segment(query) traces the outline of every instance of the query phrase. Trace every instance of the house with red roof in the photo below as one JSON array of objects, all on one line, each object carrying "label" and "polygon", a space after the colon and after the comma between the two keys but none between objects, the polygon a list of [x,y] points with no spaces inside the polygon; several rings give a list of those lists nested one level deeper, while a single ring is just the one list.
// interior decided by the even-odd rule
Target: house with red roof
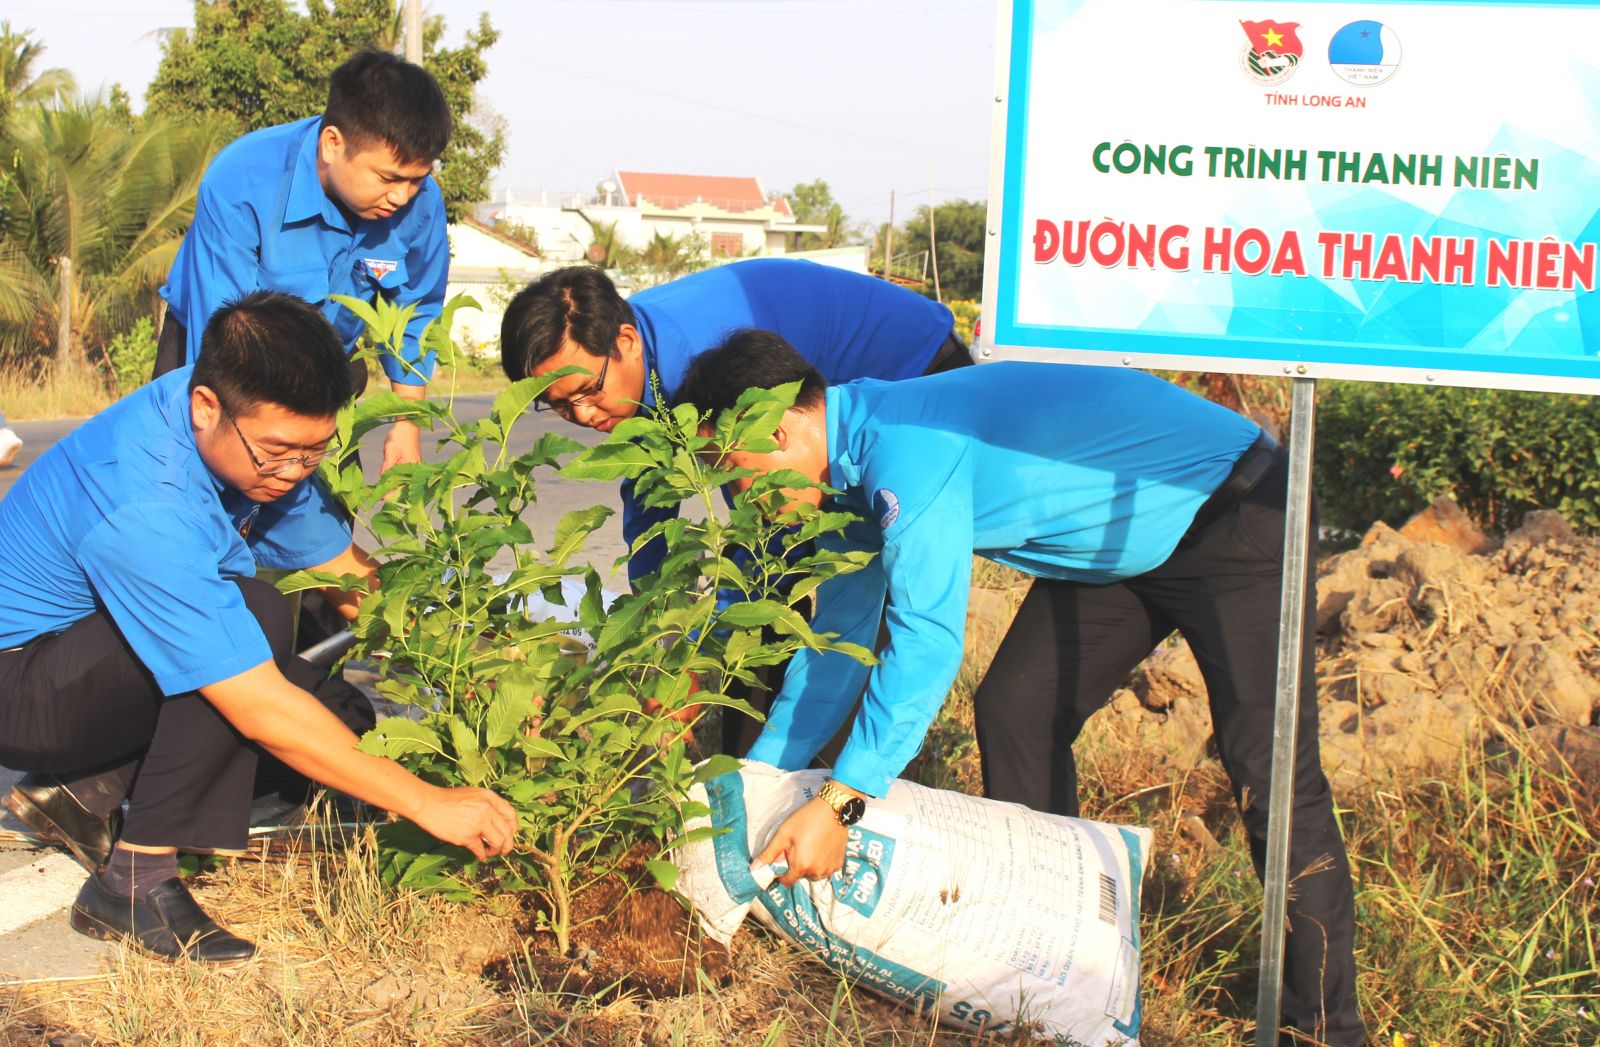
[{"label": "house with red roof", "polygon": [[823,226],[800,223],[785,198],[768,192],[757,177],[678,174],[619,170],[600,182],[592,193],[561,193],[502,190],[496,199],[478,209],[478,217],[492,225],[507,221],[533,234],[546,258],[571,262],[585,259],[598,229],[608,230],[624,245],[641,252],[655,237],[670,237],[689,244],[712,263],[744,257],[782,255],[793,251],[799,233],[827,231]]}]

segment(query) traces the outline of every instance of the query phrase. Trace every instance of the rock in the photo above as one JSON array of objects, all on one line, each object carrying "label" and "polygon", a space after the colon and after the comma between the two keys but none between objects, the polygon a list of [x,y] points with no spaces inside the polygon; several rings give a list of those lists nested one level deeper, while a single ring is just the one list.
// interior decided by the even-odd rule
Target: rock
[{"label": "rock", "polygon": [[1340,617],[1341,629],[1347,635],[1360,638],[1369,633],[1384,633],[1401,620],[1410,616],[1409,597],[1412,589],[1405,583],[1395,578],[1374,578],[1352,595]]},{"label": "rock", "polygon": [[1401,527],[1398,533],[1411,541],[1443,545],[1453,548],[1465,554],[1475,554],[1489,551],[1494,545],[1451,498],[1440,496],[1426,509],[1416,514]]},{"label": "rock", "polygon": [[1336,732],[1348,734],[1355,731],[1360,726],[1361,708],[1359,704],[1352,701],[1341,700],[1331,702],[1319,708],[1319,730],[1326,732]]},{"label": "rock", "polygon": [[1576,535],[1562,515],[1555,510],[1532,510],[1525,515],[1520,526],[1506,538],[1506,546],[1514,544],[1534,546],[1557,542],[1570,542],[1576,540]]},{"label": "rock", "polygon": [[1579,780],[1590,782],[1600,781],[1600,727],[1535,726],[1527,732],[1534,743],[1530,755],[1549,772],[1560,775],[1574,774]]},{"label": "rock", "polygon": [[410,997],[412,989],[409,983],[390,973],[369,984],[363,991],[363,996],[371,1006],[386,1009]]},{"label": "rock", "polygon": [[1524,670],[1522,688],[1537,714],[1548,723],[1584,727],[1591,725],[1596,706],[1600,704],[1600,683],[1580,665],[1567,643],[1558,639],[1534,648]]},{"label": "rock", "polygon": [[1206,694],[1204,679],[1187,643],[1181,641],[1172,646],[1159,648],[1145,662],[1142,701],[1147,708],[1159,711],[1167,709],[1180,698],[1198,698],[1204,701]]}]

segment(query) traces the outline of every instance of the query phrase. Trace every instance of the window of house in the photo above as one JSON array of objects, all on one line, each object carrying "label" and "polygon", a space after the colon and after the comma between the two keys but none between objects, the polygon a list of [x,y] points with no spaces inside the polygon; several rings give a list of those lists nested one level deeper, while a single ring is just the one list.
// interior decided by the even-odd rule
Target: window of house
[{"label": "window of house", "polygon": [[711,252],[714,257],[736,257],[742,254],[744,249],[744,239],[742,234],[735,232],[719,232],[711,234]]}]

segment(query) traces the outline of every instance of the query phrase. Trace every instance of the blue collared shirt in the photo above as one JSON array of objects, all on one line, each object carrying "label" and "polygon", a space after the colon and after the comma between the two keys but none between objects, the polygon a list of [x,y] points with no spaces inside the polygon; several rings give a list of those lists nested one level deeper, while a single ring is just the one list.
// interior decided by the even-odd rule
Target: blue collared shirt
[{"label": "blue collared shirt", "polygon": [[[780,334],[832,384],[867,378],[898,380],[923,375],[954,325],[950,309],[887,281],[799,259],[755,259],[716,267],[640,292],[629,299],[643,343],[647,372],[657,374],[669,403],[676,393],[692,360],[741,328],[756,328]],[[628,545],[673,510],[645,509],[634,496],[632,483],[623,484],[623,536]],[[665,552],[664,544],[656,541],[629,560],[629,578],[635,580],[658,569]],[[647,381],[642,402],[647,410],[656,407],[655,395]]]},{"label": "blue collared shirt", "polygon": [[420,372],[411,374],[396,359],[385,355],[381,363],[391,381],[423,385],[434,369],[432,355],[422,358],[417,340],[442,310],[449,264],[446,218],[440,189],[430,176],[410,203],[388,218],[350,221],[323,189],[316,169],[320,116],[243,135],[216,155],[200,183],[194,220],[184,238],[162,295],[187,330],[187,362],[197,360],[204,326],[211,313],[227,301],[259,288],[288,292],[320,306],[348,348],[353,348],[365,327],[357,316],[328,297],[337,294],[371,301],[378,293],[397,303],[419,306],[406,331],[402,356]]},{"label": "blue collared shirt", "polygon": [[1146,373],[1126,369],[1041,363],[1002,363],[962,369],[906,383],[856,382],[826,391],[830,482],[843,506],[865,517],[833,545],[878,553],[868,567],[820,586],[813,629],[871,649],[886,600],[889,644],[871,670],[842,655],[800,651],[794,658],[751,758],[792,770],[804,767],[835,731],[866,684],[860,712],[833,776],[868,795],[881,796],[918,750],[961,665],[972,556],[976,554],[1039,577],[1105,585],[1155,569],[1171,555],[1199,509],[1261,432],[1251,421]]},{"label": "blue collared shirt", "polygon": [[291,570],[325,564],[350,547],[349,524],[328,510],[308,481],[273,503],[255,503],[226,485],[204,464],[194,441],[187,387],[192,368],[183,366],[100,412],[32,463],[0,503],[0,649],[22,645],[39,636],[62,631],[103,608],[166,695],[178,694],[224,680],[272,659],[269,644],[230,578],[254,576],[256,565]]}]

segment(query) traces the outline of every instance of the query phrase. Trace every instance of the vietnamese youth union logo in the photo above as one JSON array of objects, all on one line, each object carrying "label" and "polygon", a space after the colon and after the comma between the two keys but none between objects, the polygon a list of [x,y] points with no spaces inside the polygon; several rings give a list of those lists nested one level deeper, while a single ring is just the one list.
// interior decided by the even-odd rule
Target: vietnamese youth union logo
[{"label": "vietnamese youth union logo", "polygon": [[1334,34],[1329,45],[1328,58],[1334,72],[1347,82],[1359,86],[1372,86],[1383,82],[1392,76],[1398,68],[1401,57],[1400,41],[1392,28],[1375,21],[1363,20],[1350,23]]},{"label": "vietnamese youth union logo", "polygon": [[1250,79],[1262,85],[1273,85],[1283,82],[1293,75],[1303,55],[1303,47],[1296,34],[1299,23],[1281,23],[1268,20],[1258,21],[1240,20],[1240,24],[1249,40],[1240,57],[1241,68]]},{"label": "vietnamese youth union logo", "polygon": [[398,264],[396,260],[388,260],[372,258],[363,259],[363,263],[373,278],[381,281],[386,276],[396,270]]},{"label": "vietnamese youth union logo", "polygon": [[897,520],[900,513],[900,504],[898,498],[892,491],[886,488],[881,488],[874,494],[873,501],[874,511],[878,516],[881,529],[888,530]]}]

